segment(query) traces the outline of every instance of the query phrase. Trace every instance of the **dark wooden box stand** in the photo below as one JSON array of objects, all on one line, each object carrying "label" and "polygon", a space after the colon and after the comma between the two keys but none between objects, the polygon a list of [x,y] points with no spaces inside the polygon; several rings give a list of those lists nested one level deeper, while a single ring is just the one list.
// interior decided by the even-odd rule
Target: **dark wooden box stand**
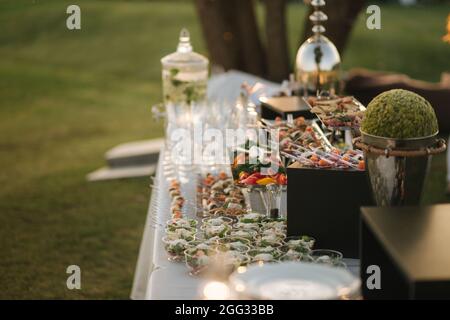
[{"label": "dark wooden box stand", "polygon": [[[384,207],[362,208],[361,225],[361,270],[362,292],[365,299],[450,299],[450,204],[423,207]],[[379,289],[373,286],[375,279],[371,277],[374,273],[369,266],[376,266],[379,270]],[[372,285],[367,287],[367,279]]]},{"label": "dark wooden box stand", "polygon": [[290,97],[284,96],[282,97],[262,98],[260,99],[261,105],[261,117],[265,119],[270,119],[272,120],[279,116],[283,119],[287,119],[287,114],[292,114],[294,118],[301,116],[305,117],[307,119],[312,119],[316,116],[310,112],[309,106],[305,103],[301,97],[293,96]]},{"label": "dark wooden box stand", "polygon": [[288,235],[309,235],[317,239],[316,248],[340,250],[348,258],[357,258],[359,254],[359,232],[360,206],[374,205],[368,180],[365,171],[304,168],[294,164],[287,168],[288,183],[287,196],[287,217]]}]

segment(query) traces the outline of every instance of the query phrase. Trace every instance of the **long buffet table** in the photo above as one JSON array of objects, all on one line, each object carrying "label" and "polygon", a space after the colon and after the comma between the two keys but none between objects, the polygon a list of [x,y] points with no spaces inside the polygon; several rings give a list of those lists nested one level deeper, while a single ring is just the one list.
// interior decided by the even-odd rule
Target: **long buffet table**
[{"label": "long buffet table", "polygon": [[[161,240],[164,235],[164,225],[170,217],[170,197],[168,193],[167,179],[164,175],[164,168],[170,165],[168,158],[164,154],[164,150],[161,150],[155,178],[145,226],[136,267],[132,291],[130,297],[134,299],[160,299],[187,300],[199,298],[203,280],[199,277],[193,277],[188,274],[188,269],[184,263],[169,262]],[[241,83],[246,82],[252,85],[256,82],[261,82],[265,84],[268,92],[279,90],[279,85],[274,84],[244,73],[232,71],[227,73],[212,77],[208,84],[208,96],[209,100],[223,101],[227,100],[232,103],[239,95]],[[196,177],[194,173],[185,172],[183,176],[178,176],[185,198],[194,202],[196,186]],[[344,259],[350,271],[354,274],[359,275],[359,261],[354,259]]]}]

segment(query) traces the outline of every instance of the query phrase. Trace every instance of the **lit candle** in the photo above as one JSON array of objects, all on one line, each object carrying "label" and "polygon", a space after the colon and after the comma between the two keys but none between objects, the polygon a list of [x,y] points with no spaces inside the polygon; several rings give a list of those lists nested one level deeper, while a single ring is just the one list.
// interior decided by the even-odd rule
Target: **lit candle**
[{"label": "lit candle", "polygon": [[203,294],[205,299],[208,300],[225,300],[229,298],[230,296],[230,290],[227,284],[217,281],[211,281],[206,284],[203,289]]}]

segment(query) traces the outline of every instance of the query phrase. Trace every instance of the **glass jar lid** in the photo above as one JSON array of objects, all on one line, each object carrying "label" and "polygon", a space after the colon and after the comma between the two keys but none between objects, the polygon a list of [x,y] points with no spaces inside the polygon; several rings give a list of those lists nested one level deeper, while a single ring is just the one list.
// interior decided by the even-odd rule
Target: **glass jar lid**
[{"label": "glass jar lid", "polygon": [[161,63],[166,66],[168,65],[173,66],[191,65],[195,65],[207,67],[209,62],[207,58],[193,51],[193,48],[190,41],[190,36],[189,31],[185,28],[183,28],[180,33],[178,46],[176,51],[166,56],[161,59]]}]

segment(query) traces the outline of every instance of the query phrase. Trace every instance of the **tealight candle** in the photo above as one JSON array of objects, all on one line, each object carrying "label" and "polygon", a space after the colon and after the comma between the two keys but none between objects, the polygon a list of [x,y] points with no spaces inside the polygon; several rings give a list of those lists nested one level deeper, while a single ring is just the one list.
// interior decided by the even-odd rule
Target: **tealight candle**
[{"label": "tealight candle", "polygon": [[208,300],[225,300],[229,298],[230,296],[230,290],[227,284],[217,281],[211,281],[206,284],[203,289],[203,294],[205,299]]}]

